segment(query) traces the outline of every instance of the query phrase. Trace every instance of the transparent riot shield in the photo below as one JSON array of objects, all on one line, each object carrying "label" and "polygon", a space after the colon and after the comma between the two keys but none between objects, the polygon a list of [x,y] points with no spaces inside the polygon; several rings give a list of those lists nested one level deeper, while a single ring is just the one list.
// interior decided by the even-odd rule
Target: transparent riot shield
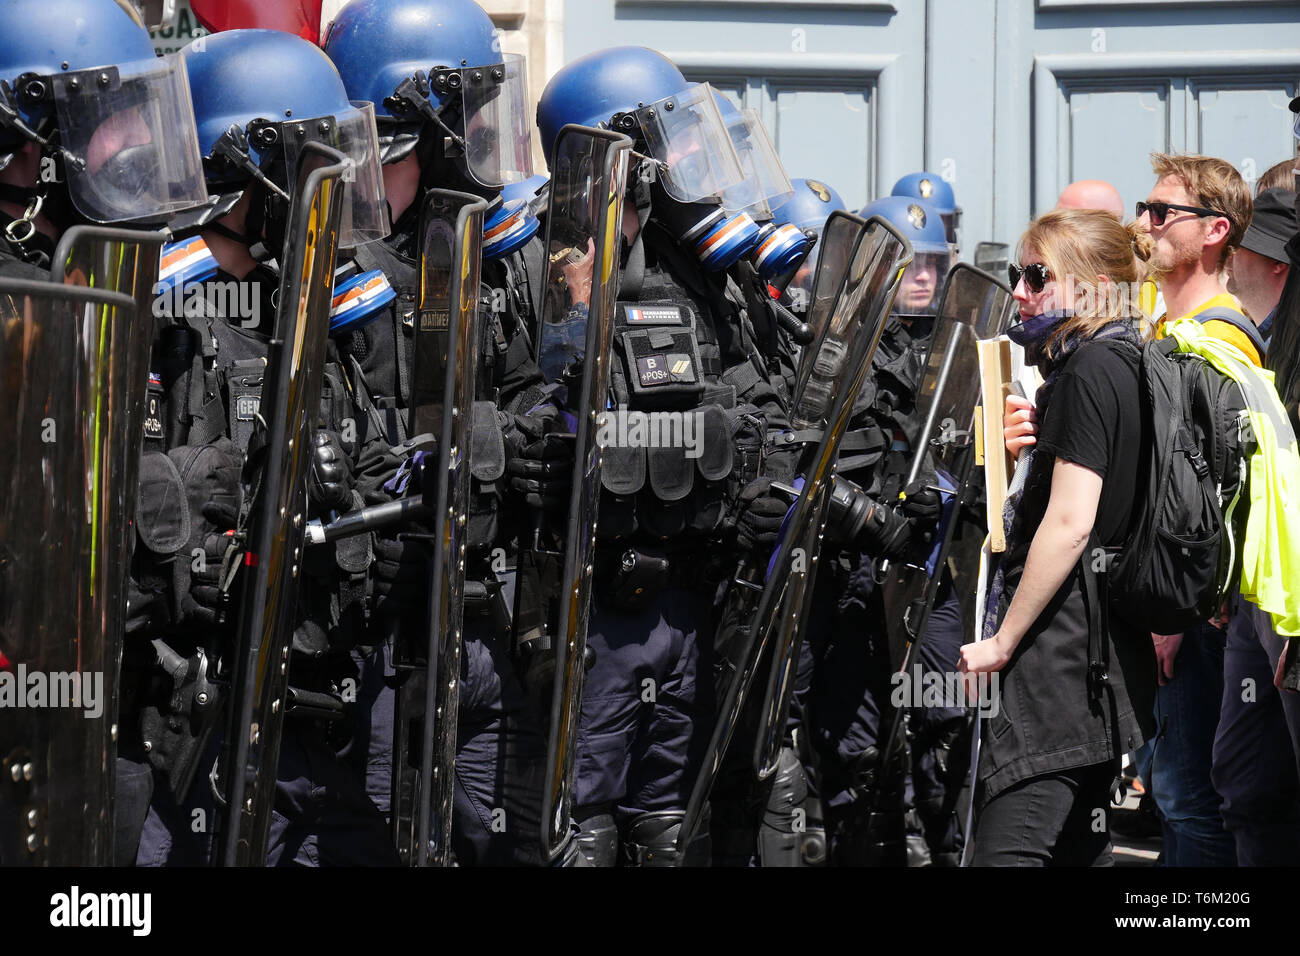
[{"label": "transparent riot shield", "polygon": [[488,204],[474,195],[431,189],[423,203],[420,248],[420,281],[413,354],[410,435],[438,435],[437,464],[425,470],[423,493],[432,547],[427,632],[419,637],[418,655],[397,693],[393,761],[394,787],[393,820],[397,847],[403,860],[414,865],[449,865],[460,668],[463,639],[467,518],[470,505],[470,447],[480,343],[478,307],[484,213]]},{"label": "transparent riot shield", "polygon": [[[159,324],[153,315],[160,264],[160,252],[168,237],[164,232],[134,231],[103,226],[80,225],[72,227],[61,237],[51,261],[53,275],[67,285],[113,290],[130,296],[136,303],[136,321],[143,325],[152,340]],[[159,413],[149,405],[156,400],[147,396],[143,403],[128,405],[121,433],[113,435],[118,444],[112,454],[112,460],[122,462],[124,483],[135,493],[145,417]],[[148,379],[150,352],[145,350],[133,352],[129,357],[128,381],[144,383]],[[132,536],[123,537],[122,565],[129,563]]]},{"label": "transparent riot shield", "polygon": [[574,474],[566,521],[561,528],[548,528],[546,516],[537,514],[532,537],[521,549],[517,579],[516,640],[529,662],[524,679],[545,713],[548,744],[541,812],[541,848],[543,859],[554,860],[569,840],[575,750],[583,682],[601,465],[597,418],[607,409],[613,313],[617,292],[622,211],[631,141],[619,134],[569,124],[560,131],[555,146],[547,220],[548,271],[538,336],[538,364],[548,381],[562,385],[563,404],[574,433]]},{"label": "transparent riot shield", "polygon": [[[903,273],[911,259],[911,246],[889,223],[878,217],[867,220],[838,211],[827,220],[808,320],[819,334],[802,359],[791,408],[792,427],[819,430],[822,435],[802,461],[803,484],[786,519],[778,547],[765,569],[746,559],[728,591],[716,641],[724,658],[717,670],[728,675],[719,692],[718,718],[688,804],[677,842],[678,860],[684,859],[741,716],[760,662],[771,652],[779,662],[796,655],[800,615],[806,594],[811,593],[812,576],[826,516],[826,500],[840,444]],[[770,710],[770,701],[761,702],[764,715]]]},{"label": "transparent riot shield", "polygon": [[300,158],[281,263],[281,276],[274,336],[270,344],[258,418],[265,431],[250,450],[250,465],[256,473],[242,565],[239,573],[231,711],[214,789],[219,792],[217,861],[222,865],[261,866],[265,858],[288,683],[289,658],[298,595],[312,439],[318,419],[346,161],[341,153],[318,144],[309,144]]},{"label": "transparent riot shield", "polygon": [[[932,334],[926,365],[916,400],[916,420],[922,423],[918,434],[908,436],[912,454],[905,486],[933,471],[941,489],[954,500],[960,500],[971,480],[979,478],[974,469],[974,417],[980,394],[979,362],[976,341],[1001,335],[1016,305],[1006,284],[969,264],[959,263],[951,268]],[[942,520],[937,538],[920,552],[890,566],[883,592],[891,650],[891,663],[900,665],[910,646],[923,634],[958,522]]]},{"label": "transparent riot shield", "polygon": [[[134,483],[141,443],[140,415],[148,380],[132,371],[143,367],[149,351],[149,325],[140,321],[135,300],[106,281],[96,288],[61,283],[57,275],[51,283],[0,280],[0,445],[0,620],[0,864],[109,865],[113,860],[113,813],[116,712],[113,704],[125,625],[127,561],[136,494]],[[140,247],[123,244],[123,254],[140,254]]]},{"label": "transparent riot shield", "polygon": [[[981,392],[977,340],[1001,335],[1015,306],[1010,289],[992,275],[961,262],[951,269],[934,329],[917,400],[918,434],[908,435],[912,456],[904,486],[931,476],[946,501],[933,538],[900,561],[890,564],[881,591],[893,671],[908,672],[924,634],[946,567],[952,575],[954,588],[962,603],[967,633],[973,633],[973,607],[980,566],[980,543],[973,534],[961,538],[961,558],[950,563],[964,501],[969,499],[983,473],[974,468],[974,416]],[[890,805],[899,789],[884,785],[877,787],[873,818],[880,826],[869,838],[875,845],[893,847],[899,863],[905,858],[899,807]],[[905,753],[906,707],[894,708],[880,763],[882,774],[896,773]]]}]

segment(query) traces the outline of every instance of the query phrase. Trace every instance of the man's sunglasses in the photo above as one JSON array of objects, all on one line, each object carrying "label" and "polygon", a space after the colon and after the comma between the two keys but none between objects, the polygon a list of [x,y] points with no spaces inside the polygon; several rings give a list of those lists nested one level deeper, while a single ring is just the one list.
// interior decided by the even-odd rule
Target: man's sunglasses
[{"label": "man's sunglasses", "polygon": [[1170,210],[1178,210],[1193,213],[1201,217],[1222,217],[1231,220],[1225,213],[1207,208],[1161,202],[1144,202],[1138,201],[1136,205],[1136,213],[1138,219],[1145,213],[1149,213],[1152,224],[1158,226],[1163,226]]},{"label": "man's sunglasses", "polygon": [[1008,278],[1013,291],[1023,277],[1028,288],[1035,294],[1042,292],[1046,284],[1051,278],[1051,274],[1046,265],[1039,263],[1034,263],[1024,267],[1014,264],[1008,264]]}]

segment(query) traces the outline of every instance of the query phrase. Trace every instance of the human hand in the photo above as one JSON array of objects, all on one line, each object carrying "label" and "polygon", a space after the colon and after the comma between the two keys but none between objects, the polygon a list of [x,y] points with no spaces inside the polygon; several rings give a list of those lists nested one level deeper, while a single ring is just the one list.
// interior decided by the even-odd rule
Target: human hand
[{"label": "human hand", "polygon": [[1161,635],[1152,633],[1152,638],[1158,663],[1158,672],[1159,684],[1163,686],[1173,679],[1174,662],[1181,646],[1183,634]]},{"label": "human hand", "polygon": [[1027,398],[1014,394],[1007,394],[1004,412],[1004,445],[1013,458],[1018,458],[1022,450],[1036,443],[1037,421],[1036,410],[1033,405]]}]

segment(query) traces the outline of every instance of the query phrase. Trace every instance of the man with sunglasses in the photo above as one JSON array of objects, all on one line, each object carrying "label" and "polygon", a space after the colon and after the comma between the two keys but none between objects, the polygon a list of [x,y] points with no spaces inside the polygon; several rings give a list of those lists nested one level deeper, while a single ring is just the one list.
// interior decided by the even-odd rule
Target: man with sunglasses
[{"label": "man with sunglasses", "polygon": [[[1197,318],[1209,334],[1235,345],[1256,365],[1263,365],[1264,341],[1236,298],[1227,292],[1222,275],[1231,254],[1239,246],[1253,215],[1249,187],[1229,162],[1211,156],[1155,154],[1151,162],[1158,179],[1145,201],[1137,204],[1138,225],[1155,241],[1149,259],[1166,306],[1165,317]],[[1224,630],[1207,623],[1186,635],[1153,635],[1161,682],[1156,701],[1156,720],[1163,729],[1152,750],[1151,790],[1164,822],[1165,862],[1171,866],[1232,866],[1236,861],[1235,846],[1219,815],[1221,800],[1211,781],[1211,760],[1224,683]]]},{"label": "man with sunglasses", "polygon": [[1234,344],[1257,365],[1262,365],[1263,344],[1253,324],[1242,313],[1240,304],[1227,290],[1222,276],[1230,255],[1239,246],[1253,215],[1249,188],[1232,165],[1218,158],[1192,155],[1181,156],[1153,153],[1152,165],[1159,179],[1144,202],[1137,203],[1138,225],[1155,240],[1150,260],[1166,305],[1165,317],[1197,317],[1215,309],[1203,321],[1209,334]]}]

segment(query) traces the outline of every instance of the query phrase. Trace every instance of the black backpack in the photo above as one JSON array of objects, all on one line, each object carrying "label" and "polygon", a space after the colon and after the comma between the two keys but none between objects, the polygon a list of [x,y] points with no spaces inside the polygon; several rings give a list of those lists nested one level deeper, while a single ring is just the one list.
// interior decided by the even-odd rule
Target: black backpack
[{"label": "black backpack", "polygon": [[[1157,634],[1181,633],[1212,617],[1234,580],[1249,498],[1246,490],[1247,462],[1255,447],[1241,388],[1198,355],[1176,351],[1177,341],[1167,337],[1145,344],[1139,367],[1139,386],[1144,438],[1135,507],[1126,540],[1108,562],[1107,589],[1127,620]],[[1214,308],[1196,317],[1203,322],[1213,319],[1228,321],[1250,335],[1262,355],[1263,343],[1249,319],[1231,310]]]}]

